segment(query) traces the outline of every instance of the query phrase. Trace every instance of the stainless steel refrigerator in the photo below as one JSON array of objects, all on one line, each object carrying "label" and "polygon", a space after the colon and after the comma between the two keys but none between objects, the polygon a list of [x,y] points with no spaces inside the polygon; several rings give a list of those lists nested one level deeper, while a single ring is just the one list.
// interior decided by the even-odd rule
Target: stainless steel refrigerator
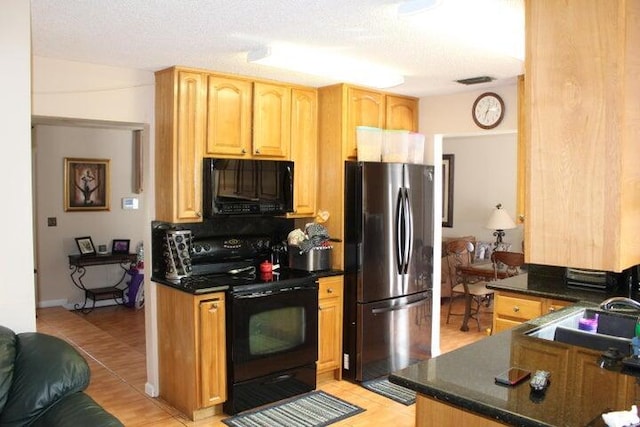
[{"label": "stainless steel refrigerator", "polygon": [[393,163],[345,162],[345,232],[344,249],[345,273],[343,377],[358,381],[365,381],[383,376],[431,356],[433,247],[433,166]]}]

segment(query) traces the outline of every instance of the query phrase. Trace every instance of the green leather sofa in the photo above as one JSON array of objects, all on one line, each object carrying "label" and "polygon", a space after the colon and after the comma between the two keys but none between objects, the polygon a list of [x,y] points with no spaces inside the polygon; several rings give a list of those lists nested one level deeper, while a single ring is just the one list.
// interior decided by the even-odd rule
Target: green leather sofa
[{"label": "green leather sofa", "polygon": [[88,395],[82,391],[89,385],[90,375],[89,366],[79,352],[65,341],[55,337],[37,332],[16,334],[8,328],[0,326],[0,427],[34,426],[38,427],[67,426],[124,426],[119,420],[107,412]]}]

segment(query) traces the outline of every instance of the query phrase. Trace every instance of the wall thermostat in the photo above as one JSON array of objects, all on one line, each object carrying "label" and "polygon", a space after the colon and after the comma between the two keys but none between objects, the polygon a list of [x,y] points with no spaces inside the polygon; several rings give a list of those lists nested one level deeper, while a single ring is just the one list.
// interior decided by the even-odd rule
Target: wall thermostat
[{"label": "wall thermostat", "polygon": [[132,197],[128,197],[126,198],[122,198],[122,209],[134,210],[139,208],[138,198]]}]

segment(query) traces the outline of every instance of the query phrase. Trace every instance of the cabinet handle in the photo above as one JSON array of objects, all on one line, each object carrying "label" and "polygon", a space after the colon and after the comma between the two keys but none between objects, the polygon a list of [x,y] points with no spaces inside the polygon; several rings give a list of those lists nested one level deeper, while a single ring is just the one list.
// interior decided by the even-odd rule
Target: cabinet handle
[{"label": "cabinet handle", "polygon": [[514,312],[519,312],[520,310],[521,309],[517,306],[514,306],[513,309]]},{"label": "cabinet handle", "polygon": [[556,308],[554,307],[549,307],[549,310],[547,311],[551,312],[555,312],[556,310]]},{"label": "cabinet handle", "polygon": [[241,154],[246,154],[246,149],[243,148],[241,151]]},{"label": "cabinet handle", "polygon": [[218,303],[213,303],[211,307],[208,311],[211,313],[216,312],[218,309]]},{"label": "cabinet handle", "polygon": [[260,154],[260,150],[258,149],[256,149],[255,152],[255,154]]},{"label": "cabinet handle", "polygon": [[333,289],[332,288],[328,288],[327,291],[327,293],[331,294],[332,292],[333,294]]},{"label": "cabinet handle", "polygon": [[199,211],[198,211],[195,213],[197,217],[202,217],[202,213]]}]

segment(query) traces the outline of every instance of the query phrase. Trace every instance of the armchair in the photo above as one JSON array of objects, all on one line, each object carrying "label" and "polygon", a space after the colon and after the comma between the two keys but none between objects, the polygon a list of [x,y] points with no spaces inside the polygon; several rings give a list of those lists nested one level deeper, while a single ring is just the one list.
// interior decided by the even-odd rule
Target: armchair
[{"label": "armchair", "polygon": [[0,426],[32,426],[36,427],[67,426],[115,427],[123,425],[119,420],[107,412],[88,395],[82,391],[89,385],[90,373],[87,363],[77,350],[65,341],[55,337],[37,332],[16,334],[8,328],[0,326]]}]

